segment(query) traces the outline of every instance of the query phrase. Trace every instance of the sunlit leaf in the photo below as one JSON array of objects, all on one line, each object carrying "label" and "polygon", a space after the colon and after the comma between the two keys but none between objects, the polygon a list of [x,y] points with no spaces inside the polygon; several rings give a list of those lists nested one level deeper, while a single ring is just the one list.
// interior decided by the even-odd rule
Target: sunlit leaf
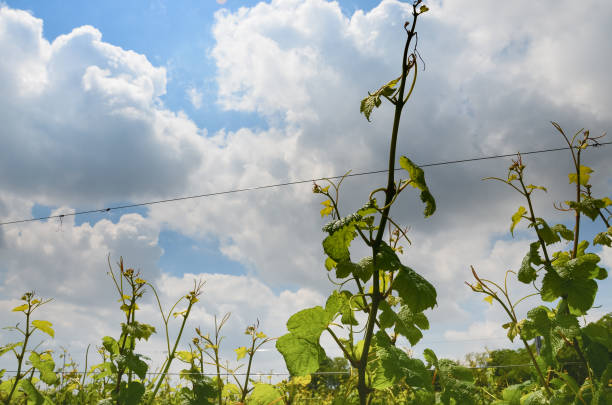
[{"label": "sunlit leaf", "polygon": [[426,183],[423,170],[406,157],[402,156],[400,159],[400,164],[402,168],[406,170],[409,174],[412,186],[421,190],[420,199],[426,206],[424,213],[425,218],[430,216],[436,211],[436,204],[434,198],[430,192]]},{"label": "sunlit leaf", "polygon": [[[586,166],[581,165],[579,168],[580,180],[580,185],[585,186],[587,185],[590,178],[590,173],[594,172],[593,171],[592,169]],[[577,181],[578,173],[571,173],[569,174],[568,175],[570,185],[572,183],[576,183]]]},{"label": "sunlit leaf", "polygon": [[523,216],[526,212],[526,210],[524,206],[520,206],[516,213],[512,215],[511,220],[512,218],[512,223],[510,229],[512,235],[513,235],[513,231],[516,225],[519,223]]},{"label": "sunlit leaf", "polygon": [[256,383],[250,396],[248,401],[249,405],[268,405],[274,404],[283,405],[282,397],[280,393],[277,388],[269,384],[260,383]]},{"label": "sunlit leaf", "polygon": [[15,307],[12,310],[12,312],[18,312],[27,310],[29,306],[27,305],[29,304],[22,304],[22,305]]},{"label": "sunlit leaf", "polygon": [[237,361],[240,360],[246,356],[247,352],[247,348],[243,346],[233,350],[237,353]]},{"label": "sunlit leaf", "polygon": [[42,320],[32,320],[32,325],[40,330],[45,333],[51,336],[52,337],[54,337],[54,331],[52,327],[52,323],[48,321]]},{"label": "sunlit leaf", "polygon": [[396,92],[395,87],[400,79],[399,77],[391,81],[381,87],[380,89],[364,98],[361,102],[360,107],[360,112],[363,113],[367,120],[370,121],[370,116],[373,109],[381,105],[381,97],[385,96],[390,97]]}]

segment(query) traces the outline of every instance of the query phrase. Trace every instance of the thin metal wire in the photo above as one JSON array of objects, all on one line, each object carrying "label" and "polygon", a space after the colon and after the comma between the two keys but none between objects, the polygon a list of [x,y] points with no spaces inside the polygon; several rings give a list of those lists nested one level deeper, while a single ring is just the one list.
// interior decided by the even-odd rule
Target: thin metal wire
[{"label": "thin metal wire", "polygon": [[[25,219],[12,220],[0,222],[0,226],[44,220],[57,218],[62,219],[65,217],[82,215],[96,213],[106,213],[111,211],[160,204],[185,200],[202,198],[230,194],[274,188],[308,183],[330,179],[338,179],[344,177],[353,177],[384,173],[388,171],[387,169],[348,174],[303,180],[299,180],[260,186],[251,187],[180,197],[137,203],[117,206],[100,209],[94,209]],[[421,167],[430,167],[494,159],[516,156],[517,153],[502,154],[448,161],[428,163],[419,166]],[[571,147],[559,147],[525,152],[521,152],[521,155],[537,154],[542,153],[567,150]],[[592,146],[597,147],[612,144],[612,142],[602,142]],[[396,168],[396,172],[403,169]]]},{"label": "thin metal wire", "polygon": [[[496,369],[505,368],[528,367],[533,367],[533,363],[527,363],[523,364],[474,366],[472,367],[458,365],[468,369]],[[331,371],[329,372],[319,372],[311,373],[310,376],[323,375],[351,375],[350,371]],[[165,375],[192,375],[213,376],[217,376],[217,373],[192,373],[186,372],[182,373],[178,372],[169,372]],[[268,373],[249,373],[250,376],[290,376],[290,373],[286,372],[278,373],[270,372]],[[69,371],[65,372],[57,371],[56,374],[68,375],[73,374],[82,374],[86,372],[76,370],[74,371]],[[220,376],[229,376],[233,375],[238,376],[244,376],[248,373],[219,373]],[[584,365],[580,362],[569,362],[565,363],[562,363],[561,366],[572,365]],[[158,375],[163,374],[162,372],[147,372],[146,375]],[[13,370],[9,371],[5,369],[5,373],[11,373],[16,374],[17,371]]]}]

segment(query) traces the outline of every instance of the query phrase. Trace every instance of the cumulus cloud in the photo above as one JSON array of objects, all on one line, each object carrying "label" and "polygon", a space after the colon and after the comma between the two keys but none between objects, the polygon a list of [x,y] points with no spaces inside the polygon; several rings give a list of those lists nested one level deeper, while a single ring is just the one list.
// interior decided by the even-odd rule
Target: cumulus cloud
[{"label": "cumulus cloud", "polygon": [[[372,125],[359,115],[359,99],[398,75],[408,7],[399,1],[385,0],[370,11],[345,15],[338,3],[319,0],[274,0],[234,11],[222,10],[215,15],[213,59],[217,67],[218,103],[222,109],[255,112],[268,121],[268,130],[242,129],[212,133],[196,126],[184,113],[168,111],[160,100],[167,86],[165,68],[153,66],[146,57],[104,42],[101,33],[93,27],[81,27],[50,42],[42,37],[42,21],[23,11],[0,7],[0,51],[0,116],[2,120],[0,160],[1,214],[26,217],[35,202],[60,206],[154,196],[213,192],[385,167],[392,112],[389,104],[374,112]],[[504,4],[513,20],[484,1],[467,9],[452,3],[435,1],[419,23],[419,52],[426,63],[403,118],[398,151],[422,163],[564,145],[547,121],[558,120],[570,133],[586,125],[596,133],[611,126],[609,79],[602,69],[612,53],[580,44],[601,42],[611,8],[593,3],[576,5],[567,1],[551,10],[525,2]],[[103,277],[106,253],[130,255],[138,266],[148,269],[168,300],[190,287],[192,276],[170,277],[155,265],[162,251],[155,241],[161,229],[171,229],[195,238],[216,237],[223,253],[247,266],[248,276],[205,275],[211,300],[196,310],[194,318],[211,325],[212,315],[230,311],[236,323],[228,331],[232,335],[259,316],[270,335],[280,334],[291,311],[324,302],[324,294],[330,288],[322,264],[320,205],[307,185],[258,191],[151,207],[146,218],[127,214],[116,224],[103,220],[93,225],[53,222],[3,230],[0,246],[8,259],[1,266],[5,301],[43,281],[40,292],[55,296],[62,291],[62,308],[79,322],[85,318],[77,313]],[[529,241],[522,237],[514,242],[498,240],[507,234],[510,216],[522,202],[507,186],[483,183],[481,177],[506,174],[507,160],[428,168],[425,175],[438,202],[438,214],[424,221],[417,196],[403,196],[393,214],[398,222],[410,225],[412,242],[403,259],[437,286],[441,305],[429,315],[445,329],[433,331],[443,338],[475,338],[479,329],[493,337],[498,315],[475,311],[473,295],[462,282],[470,278],[469,264],[498,280],[507,269],[516,269]],[[568,154],[527,156],[529,181],[549,187],[549,193],[538,196],[535,209],[549,216],[553,202],[567,199]],[[345,215],[362,205],[370,190],[385,183],[382,175],[347,179],[340,197]],[[612,162],[604,148],[586,154],[596,171],[594,190],[609,191]],[[594,24],[582,25],[574,37],[567,33],[567,22],[590,8],[599,10]],[[99,331],[111,330],[105,313],[95,311]],[[578,48],[580,55],[568,63],[568,55]],[[146,318],[153,319],[154,307],[148,306]]]},{"label": "cumulus cloud", "polygon": [[0,10],[0,49],[4,56],[0,62],[0,115],[3,125],[0,135],[3,145],[0,155],[0,188],[50,205],[99,203],[100,199],[113,200],[172,193],[181,189],[201,159],[200,131],[185,115],[164,110],[158,98],[166,92],[166,73],[164,68],[152,66],[145,56],[103,42],[101,32],[90,26],[79,27],[49,43],[42,35],[42,21],[25,12],[2,6]]}]

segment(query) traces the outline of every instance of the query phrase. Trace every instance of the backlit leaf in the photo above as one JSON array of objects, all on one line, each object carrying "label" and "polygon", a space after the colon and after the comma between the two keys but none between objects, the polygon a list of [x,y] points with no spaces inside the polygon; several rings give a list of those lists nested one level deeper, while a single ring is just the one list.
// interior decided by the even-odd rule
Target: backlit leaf
[{"label": "backlit leaf", "polygon": [[387,389],[403,379],[412,387],[424,387],[430,384],[429,372],[421,360],[408,357],[406,353],[397,347],[393,346],[384,332],[380,331],[375,335],[376,341],[375,348],[377,360],[374,373],[374,378],[371,386],[376,389]]},{"label": "backlit leaf", "polygon": [[54,331],[52,327],[52,323],[48,321],[42,320],[32,320],[32,325],[40,330],[45,333],[51,336],[52,337],[54,337]]},{"label": "backlit leaf", "polygon": [[316,307],[302,310],[291,316],[287,323],[288,330],[293,334],[300,337],[310,339],[317,342],[321,334],[328,326],[331,320],[331,317],[327,311],[319,306]]},{"label": "backlit leaf", "polygon": [[593,245],[603,245],[605,246],[612,247],[612,227],[610,227],[606,232],[602,232],[597,234],[594,238],[593,241]]},{"label": "backlit leaf", "polygon": [[0,346],[0,356],[1,356],[15,348],[23,345],[23,342],[17,342],[15,343],[11,343],[4,346]]},{"label": "backlit leaf", "polygon": [[424,213],[425,217],[431,216],[436,211],[436,204],[434,199],[427,186],[423,170],[406,157],[402,156],[400,159],[400,166],[407,171],[410,177],[412,186],[421,190],[420,198],[422,202],[424,202],[426,206]]},{"label": "backlit leaf", "polygon": [[276,343],[276,348],[283,356],[288,370],[292,376],[304,376],[316,372],[319,368],[320,363],[325,359],[326,355],[322,348],[317,341],[307,338],[298,337],[297,334],[289,333],[280,337]]},{"label": "backlit leaf", "polygon": [[512,215],[511,220],[512,218],[512,223],[510,229],[512,235],[513,235],[513,231],[516,225],[519,223],[526,211],[525,207],[521,206],[520,206],[516,213]]},{"label": "backlit leaf", "polygon": [[[580,185],[585,186],[587,185],[590,178],[590,173],[594,172],[593,171],[592,169],[586,166],[580,165],[579,169],[580,179]],[[571,173],[569,174],[568,175],[570,185],[572,183],[576,183],[577,181],[577,173]]]},{"label": "backlit leaf", "polygon": [[19,388],[27,395],[29,400],[28,403],[32,403],[35,405],[41,405],[45,403],[45,398],[35,387],[30,380],[26,379],[19,380]]},{"label": "backlit leaf", "polygon": [[339,220],[331,222],[322,228],[324,231],[329,233],[329,236],[324,239],[323,246],[325,253],[336,262],[349,261],[350,257],[349,247],[352,241],[356,236],[355,225],[361,220],[362,216],[358,214],[353,214]]},{"label": "backlit leaf", "polygon": [[273,386],[269,384],[260,383],[256,383],[250,396],[248,401],[249,405],[269,405],[276,404],[281,405],[283,404],[282,397],[278,390]]},{"label": "backlit leaf", "polygon": [[236,352],[237,356],[237,361],[238,361],[245,357],[247,353],[247,348],[243,346],[233,350]]},{"label": "backlit leaf", "polygon": [[395,87],[400,79],[399,77],[391,81],[381,87],[380,89],[364,98],[360,104],[360,112],[363,113],[367,120],[370,121],[370,116],[373,109],[379,107],[381,104],[381,96],[391,97],[395,92]]},{"label": "backlit leaf", "polygon": [[22,305],[15,307],[12,310],[12,312],[17,312],[24,311],[28,309],[28,304],[22,304]]},{"label": "backlit leaf", "polygon": [[40,372],[40,376],[41,380],[47,384],[51,385],[55,385],[59,381],[58,377],[54,371],[55,363],[52,358],[50,354],[39,354],[35,352],[31,352],[29,358],[30,363]]}]

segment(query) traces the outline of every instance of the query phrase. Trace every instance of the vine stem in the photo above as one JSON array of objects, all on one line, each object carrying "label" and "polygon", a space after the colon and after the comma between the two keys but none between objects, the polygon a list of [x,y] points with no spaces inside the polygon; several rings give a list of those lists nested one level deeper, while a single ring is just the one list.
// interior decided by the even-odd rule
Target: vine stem
[{"label": "vine stem", "polygon": [[164,368],[160,376],[153,392],[150,400],[149,405],[153,404],[156,395],[162,384],[164,379],[167,374],[170,367],[172,361],[175,357],[176,351],[182,335],[186,323],[191,310],[196,300],[190,298],[188,307],[186,312],[184,315],[182,323],[177,337],[171,353],[169,354],[168,359]]},{"label": "vine stem", "polygon": [[[21,371],[28,341],[31,334],[30,327],[30,318],[32,310],[30,302],[30,298],[28,298],[28,309],[26,313],[26,327],[24,335],[24,342],[22,346],[21,354],[18,357],[18,365],[17,372],[14,383],[8,396],[6,400],[6,404],[9,405],[12,397],[18,384],[20,380],[23,376],[21,376]],[[24,377],[25,375],[28,373],[24,373]]]},{"label": "vine stem", "polygon": [[406,86],[406,79],[410,69],[415,64],[410,61],[409,49],[412,38],[414,37],[418,13],[416,7],[422,1],[418,0],[413,3],[413,21],[405,43],[402,61],[402,72],[401,81],[395,105],[395,109],[389,153],[389,163],[387,185],[385,192],[385,207],[382,213],[376,237],[372,243],[373,271],[373,291],[364,340],[363,352],[358,362],[358,383],[357,387],[360,401],[360,405],[367,405],[371,388],[367,387],[366,375],[368,356],[380,303],[383,298],[380,291],[380,284],[377,257],[385,230],[391,206],[390,204],[397,192],[394,179],[397,141],[402,110],[405,104],[404,94]]}]

